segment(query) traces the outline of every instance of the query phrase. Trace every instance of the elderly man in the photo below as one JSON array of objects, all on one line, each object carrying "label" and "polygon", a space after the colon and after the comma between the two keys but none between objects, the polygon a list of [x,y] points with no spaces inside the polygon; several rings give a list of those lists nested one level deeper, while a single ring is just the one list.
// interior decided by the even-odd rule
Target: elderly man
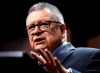
[{"label": "elderly man", "polygon": [[100,50],[95,48],[85,48],[81,47],[79,48],[75,48],[71,43],[66,41],[66,33],[67,33],[66,29],[67,29],[65,24],[64,21],[62,13],[61,13],[57,7],[51,4],[44,2],[40,2],[36,4],[35,4],[29,9],[29,13],[26,20],[26,24],[29,40],[31,46],[33,50],[30,52],[31,56],[33,56],[36,60],[37,58],[39,64],[42,65],[44,70],[49,73],[95,73],[100,72]]}]

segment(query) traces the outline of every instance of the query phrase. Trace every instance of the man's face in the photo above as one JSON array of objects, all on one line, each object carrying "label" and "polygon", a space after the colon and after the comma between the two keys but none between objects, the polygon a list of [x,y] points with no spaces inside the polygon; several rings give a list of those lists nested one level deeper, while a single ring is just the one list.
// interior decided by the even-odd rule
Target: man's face
[{"label": "man's face", "polygon": [[32,48],[32,49],[36,51],[38,49],[44,49],[42,50],[47,49],[51,51],[51,52],[55,49],[60,46],[61,42],[62,42],[63,32],[65,29],[62,29],[62,25],[56,24],[58,23],[51,22],[50,24],[50,28],[49,28],[44,31],[41,30],[37,27],[39,26],[35,26],[35,27],[32,31],[31,29],[34,27],[34,25],[38,25],[41,21],[41,23],[47,21],[54,21],[50,14],[44,10],[40,10],[42,11],[35,11],[30,13],[27,18],[26,23],[27,29],[28,31],[29,41]]}]

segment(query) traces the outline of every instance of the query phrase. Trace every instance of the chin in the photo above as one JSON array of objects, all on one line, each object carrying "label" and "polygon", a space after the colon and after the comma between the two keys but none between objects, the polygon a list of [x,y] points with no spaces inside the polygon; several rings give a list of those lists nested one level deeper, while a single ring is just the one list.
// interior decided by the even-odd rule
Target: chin
[{"label": "chin", "polygon": [[35,50],[40,49],[44,50],[45,48],[46,50],[46,46],[44,45],[38,45],[34,47]]}]

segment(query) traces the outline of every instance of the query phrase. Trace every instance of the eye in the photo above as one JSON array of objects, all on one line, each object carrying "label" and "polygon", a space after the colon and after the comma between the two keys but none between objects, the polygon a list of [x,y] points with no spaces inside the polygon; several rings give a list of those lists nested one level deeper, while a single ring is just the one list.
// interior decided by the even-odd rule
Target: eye
[{"label": "eye", "polygon": [[47,22],[41,22],[43,23],[39,24],[40,28],[48,28],[49,27],[49,23]]},{"label": "eye", "polygon": [[28,30],[36,28],[35,27],[35,25],[30,25],[32,26],[27,27]]},{"label": "eye", "polygon": [[43,22],[38,25],[42,26],[45,25],[49,25],[49,23],[47,22]]}]

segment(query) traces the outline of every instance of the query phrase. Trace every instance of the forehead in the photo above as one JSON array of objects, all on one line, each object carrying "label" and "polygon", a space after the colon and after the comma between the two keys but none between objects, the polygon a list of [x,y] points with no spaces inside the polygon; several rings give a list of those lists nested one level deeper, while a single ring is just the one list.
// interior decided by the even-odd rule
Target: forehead
[{"label": "forehead", "polygon": [[37,23],[41,21],[53,20],[52,19],[51,14],[45,10],[41,10],[39,11],[34,11],[29,14],[26,20],[26,25],[31,25],[29,24]]}]

